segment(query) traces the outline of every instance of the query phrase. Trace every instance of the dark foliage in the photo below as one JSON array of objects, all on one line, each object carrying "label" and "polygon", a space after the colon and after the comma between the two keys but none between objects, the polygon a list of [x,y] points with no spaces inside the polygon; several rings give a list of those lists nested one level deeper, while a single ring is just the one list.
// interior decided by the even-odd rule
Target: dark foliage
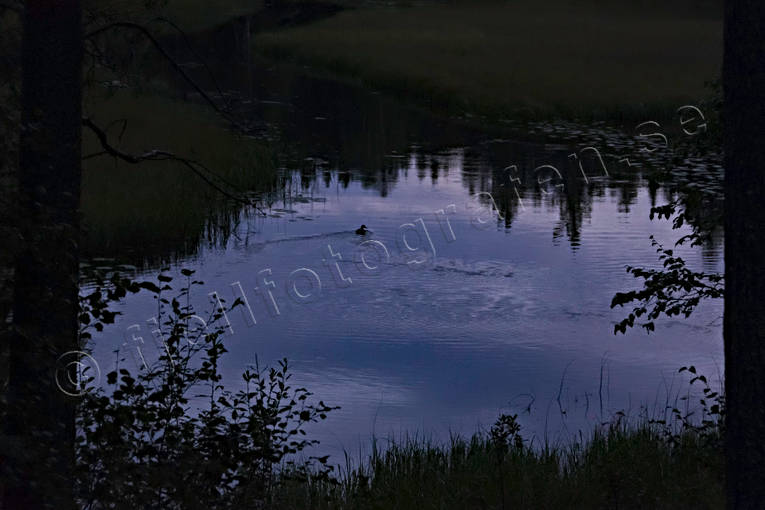
[{"label": "dark foliage", "polygon": [[96,327],[113,320],[115,312],[108,311],[105,302],[145,288],[152,293],[158,304],[162,349],[158,361],[135,372],[119,365],[106,375],[106,387],[94,387],[82,397],[77,416],[77,496],[85,508],[181,508],[185,509],[238,508],[267,508],[277,486],[289,480],[327,478],[331,471],[326,457],[302,459],[299,454],[317,442],[306,437],[305,425],[322,420],[335,408],[321,402],[313,403],[308,389],[291,386],[288,362],[282,359],[277,367],[262,369],[256,365],[242,374],[243,388],[235,392],[224,388],[220,368],[221,359],[226,351],[222,337],[226,328],[219,324],[224,312],[219,309],[210,313],[203,329],[190,303],[191,287],[203,283],[192,279],[193,271],[183,270],[187,284],[173,297],[169,276],[159,275],[157,282],[132,282],[117,276],[102,280],[95,290],[83,298],[82,324]]},{"label": "dark foliage", "polygon": [[625,333],[628,328],[634,326],[637,320],[645,315],[645,322],[639,323],[649,333],[655,329],[654,321],[662,315],[669,317],[680,315],[688,318],[701,300],[708,298],[721,298],[723,294],[723,274],[699,272],[690,270],[683,259],[675,255],[672,249],[666,249],[651,236],[652,245],[655,246],[663,267],[662,269],[650,269],[628,266],[627,271],[637,278],[644,279],[643,289],[616,293],[611,303],[611,308],[638,301],[638,304],[627,317],[614,326],[614,333]]}]

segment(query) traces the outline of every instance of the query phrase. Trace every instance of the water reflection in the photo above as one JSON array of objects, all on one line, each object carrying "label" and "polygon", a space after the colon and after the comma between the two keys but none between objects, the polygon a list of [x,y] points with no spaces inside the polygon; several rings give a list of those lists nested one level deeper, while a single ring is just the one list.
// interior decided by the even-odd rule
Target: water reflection
[{"label": "water reflection", "polygon": [[[241,111],[262,122],[262,131],[279,147],[280,179],[275,189],[261,194],[265,216],[241,209],[209,220],[204,228],[227,233],[212,243],[192,237],[193,253],[167,245],[165,255],[181,254],[169,272],[192,267],[208,292],[247,294],[256,323],[239,314],[230,318],[235,333],[227,339],[226,377],[231,384],[246,363],[289,357],[296,370],[296,384],[304,384],[326,402],[344,407],[316,432],[327,451],[356,450],[373,432],[382,435],[421,431],[443,439],[450,432],[470,432],[491,422],[500,409],[520,410],[527,434],[553,438],[590,427],[619,409],[637,412],[642,404],[656,406],[683,387],[674,374],[678,367],[692,363],[714,376],[722,351],[719,322],[721,303],[707,303],[689,320],[665,320],[649,338],[637,331],[620,338],[610,334],[623,312],[607,308],[614,293],[635,285],[623,266],[657,264],[648,236],[670,243],[679,235],[668,222],[649,221],[650,207],[678,197],[679,188],[670,181],[659,184],[646,166],[634,167],[619,161],[633,150],[626,135],[596,128],[597,140],[578,137],[563,143],[526,142],[486,133],[427,114],[371,92],[313,77],[298,68],[258,67],[252,93],[240,103]],[[97,358],[111,361],[117,348],[127,357],[134,347],[122,333],[134,323],[145,329],[156,305],[140,295],[122,304],[123,318],[95,347]],[[680,249],[689,264],[721,269],[720,245],[712,244],[700,249]],[[290,295],[291,275],[302,268],[313,271],[321,281],[321,290],[300,280],[301,292],[316,295],[306,303]],[[371,271],[358,263],[363,241],[371,239],[386,247],[389,257],[378,254]],[[604,169],[584,147],[601,147]],[[372,237],[357,236],[353,231],[363,222],[372,230]],[[703,162],[688,179],[705,174]],[[205,295],[198,296],[198,307],[208,307]]]}]

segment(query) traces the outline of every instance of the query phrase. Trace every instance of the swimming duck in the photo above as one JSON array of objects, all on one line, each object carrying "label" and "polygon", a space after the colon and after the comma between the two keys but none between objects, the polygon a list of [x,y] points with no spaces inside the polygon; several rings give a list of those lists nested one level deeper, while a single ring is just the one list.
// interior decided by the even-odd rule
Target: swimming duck
[{"label": "swimming duck", "polygon": [[356,229],[355,232],[358,235],[364,235],[368,233],[369,231],[366,226],[362,224],[360,228]]}]

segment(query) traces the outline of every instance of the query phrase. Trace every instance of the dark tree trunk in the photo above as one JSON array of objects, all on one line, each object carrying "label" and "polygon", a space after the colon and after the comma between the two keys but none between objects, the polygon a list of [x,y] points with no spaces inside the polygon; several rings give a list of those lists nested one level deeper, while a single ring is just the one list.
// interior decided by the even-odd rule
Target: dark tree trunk
[{"label": "dark tree trunk", "polygon": [[5,509],[73,508],[74,426],[74,399],[63,392],[74,390],[57,362],[64,353],[77,350],[79,200],[81,173],[82,22],[80,0],[26,0],[25,5],[22,48],[22,86],[21,131],[19,145],[19,187],[20,229],[24,242],[15,266],[14,285],[13,332],[10,345],[7,431],[10,437],[13,476],[9,477],[4,493]]},{"label": "dark tree trunk", "polygon": [[725,9],[724,94],[725,204],[725,306],[724,329],[725,355],[725,382],[727,402],[726,441],[728,509],[761,509],[765,503],[765,2],[761,0],[727,0]]}]

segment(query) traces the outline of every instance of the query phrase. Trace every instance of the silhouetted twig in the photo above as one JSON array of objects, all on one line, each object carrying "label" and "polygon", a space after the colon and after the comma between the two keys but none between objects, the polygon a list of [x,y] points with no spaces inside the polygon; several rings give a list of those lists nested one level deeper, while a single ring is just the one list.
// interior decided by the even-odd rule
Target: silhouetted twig
[{"label": "silhouetted twig", "polygon": [[179,34],[187,48],[204,68],[207,73],[210,80],[220,96],[226,104],[227,109],[230,106],[217,81],[213,72],[199,53],[194,48],[185,31],[172,21],[169,19],[161,16],[155,18],[153,20],[167,25],[174,29]]},{"label": "silhouetted twig", "polygon": [[215,190],[227,197],[239,203],[253,207],[262,214],[267,214],[252,201],[237,196],[229,192],[211,180],[205,172],[216,177],[232,187],[233,185],[213,172],[200,162],[180,156],[168,151],[157,149],[151,150],[138,155],[125,152],[109,144],[107,133],[93,122],[90,118],[84,117],[82,121],[83,125],[91,130],[98,138],[103,151],[84,156],[83,159],[89,159],[104,155],[108,155],[131,164],[137,164],[147,161],[173,161],[181,164],[190,170]]},{"label": "silhouetted twig", "polygon": [[249,132],[248,128],[240,123],[230,115],[230,113],[218,105],[215,100],[200,87],[164,48],[149,30],[140,24],[132,22],[114,22],[85,34],[85,39],[92,39],[112,29],[119,28],[127,29],[136,31],[142,34],[154,47],[160,54],[164,58],[168,61],[173,68],[212,108],[243,133]]}]

